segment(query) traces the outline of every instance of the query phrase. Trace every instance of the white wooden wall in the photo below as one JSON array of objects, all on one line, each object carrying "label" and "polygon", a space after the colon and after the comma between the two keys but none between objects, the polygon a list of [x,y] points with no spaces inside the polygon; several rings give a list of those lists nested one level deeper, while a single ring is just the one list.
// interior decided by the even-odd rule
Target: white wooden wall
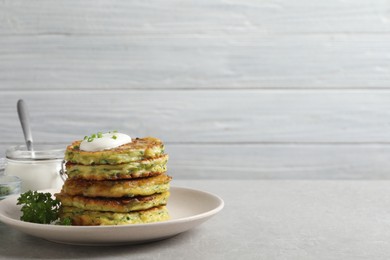
[{"label": "white wooden wall", "polygon": [[16,112],[16,101],[22,97],[30,106],[35,142],[66,144],[89,133],[115,129],[139,137],[149,135],[158,137],[165,141],[170,158],[170,174],[177,178],[307,178],[311,179],[356,178],[390,178],[390,2],[386,0],[295,0],[190,0],[140,1],[112,0],[0,0],[0,150],[3,154],[6,146],[22,143],[23,138]]}]

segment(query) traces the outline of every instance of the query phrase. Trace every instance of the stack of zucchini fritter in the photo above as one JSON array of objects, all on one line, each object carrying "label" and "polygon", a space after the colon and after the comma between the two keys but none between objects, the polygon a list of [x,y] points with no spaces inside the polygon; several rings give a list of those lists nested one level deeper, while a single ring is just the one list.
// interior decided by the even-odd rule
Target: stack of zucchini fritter
[{"label": "stack of zucchini fritter", "polygon": [[64,184],[60,193],[55,194],[56,198],[61,201],[61,208],[60,219],[70,218],[73,225],[113,225],[147,223],[161,221],[169,219],[169,215],[166,206],[169,195],[169,185],[171,177],[166,174],[168,155],[164,154],[164,145],[159,139],[151,137],[137,138],[131,142],[113,149],[94,152],[83,151],[79,149],[81,141],[77,141],[68,146],[65,154],[67,179]]}]

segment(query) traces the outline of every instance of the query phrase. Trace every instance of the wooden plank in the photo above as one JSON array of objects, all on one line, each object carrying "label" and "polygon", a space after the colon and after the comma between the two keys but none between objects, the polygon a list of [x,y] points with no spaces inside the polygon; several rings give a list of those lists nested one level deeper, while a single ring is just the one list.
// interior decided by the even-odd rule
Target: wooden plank
[{"label": "wooden plank", "polygon": [[[248,144],[243,145],[227,144],[167,144],[166,149],[170,156],[168,173],[176,179],[390,179],[389,169],[390,145],[330,145],[326,144],[312,145],[256,144],[252,145]],[[4,151],[8,145],[0,143],[0,151]],[[60,147],[66,147],[64,142]]]},{"label": "wooden plank", "polygon": [[0,2],[0,34],[100,34],[192,34],[222,34],[241,33],[245,32],[267,34],[277,33],[281,34],[288,33],[356,33],[390,32],[388,6],[388,1],[340,0],[316,1],[307,0],[293,1],[284,0],[280,1],[233,0],[227,1],[214,0],[172,1],[117,1],[107,0],[97,1],[89,0],[85,1],[65,0],[60,1],[40,0],[33,1],[14,0]]},{"label": "wooden plank", "polygon": [[0,143],[22,141],[22,134],[16,112],[16,101],[22,97],[30,107],[35,140],[42,142],[67,142],[97,131],[107,131],[116,129],[137,136],[157,136],[170,143],[323,143],[390,143],[390,137],[390,90],[299,90],[227,90],[223,91],[213,90],[206,91],[192,90],[142,90],[68,91],[3,91],[0,96],[0,117],[3,121],[0,125]]},{"label": "wooden plank", "polygon": [[390,179],[389,169],[390,164],[388,159],[390,155],[390,145],[384,145],[282,145],[273,144],[269,145],[171,145],[166,148],[170,155],[169,168],[171,175],[179,179],[195,179],[200,178],[209,179]]},{"label": "wooden plank", "polygon": [[233,35],[220,36],[206,35],[201,37],[164,35],[156,36],[63,36],[59,35],[43,36],[12,36],[0,38],[0,78],[1,88],[5,90],[26,89],[126,89],[130,88],[147,89],[205,89],[216,88],[220,89],[302,88],[388,88],[390,80],[390,35],[291,35],[279,36]]}]

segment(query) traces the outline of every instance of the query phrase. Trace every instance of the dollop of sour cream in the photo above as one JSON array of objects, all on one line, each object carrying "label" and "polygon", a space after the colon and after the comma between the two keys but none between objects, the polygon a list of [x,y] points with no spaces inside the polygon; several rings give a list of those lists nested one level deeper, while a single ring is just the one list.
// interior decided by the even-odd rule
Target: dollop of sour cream
[{"label": "dollop of sour cream", "polygon": [[132,141],[131,137],[125,134],[114,132],[116,133],[110,132],[108,133],[104,133],[94,138],[87,138],[82,141],[80,145],[80,150],[92,152],[105,150],[112,149],[118,147],[127,143],[131,143]]}]

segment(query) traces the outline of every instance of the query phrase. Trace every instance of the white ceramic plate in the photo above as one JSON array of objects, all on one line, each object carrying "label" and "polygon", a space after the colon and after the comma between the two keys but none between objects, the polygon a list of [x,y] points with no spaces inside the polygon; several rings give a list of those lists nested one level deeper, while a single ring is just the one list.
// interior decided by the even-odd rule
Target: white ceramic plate
[{"label": "white ceramic plate", "polygon": [[179,187],[170,187],[171,196],[168,201],[168,209],[172,219],[168,221],[146,224],[121,225],[117,226],[64,226],[56,225],[38,224],[20,221],[20,206],[16,205],[17,199],[20,195],[14,195],[0,201],[0,221],[25,233],[48,240],[61,243],[83,245],[104,245],[127,244],[135,244],[149,242],[168,238],[188,230],[204,222],[217,213],[223,208],[224,204],[223,200],[217,196],[213,194],[197,190]]}]

